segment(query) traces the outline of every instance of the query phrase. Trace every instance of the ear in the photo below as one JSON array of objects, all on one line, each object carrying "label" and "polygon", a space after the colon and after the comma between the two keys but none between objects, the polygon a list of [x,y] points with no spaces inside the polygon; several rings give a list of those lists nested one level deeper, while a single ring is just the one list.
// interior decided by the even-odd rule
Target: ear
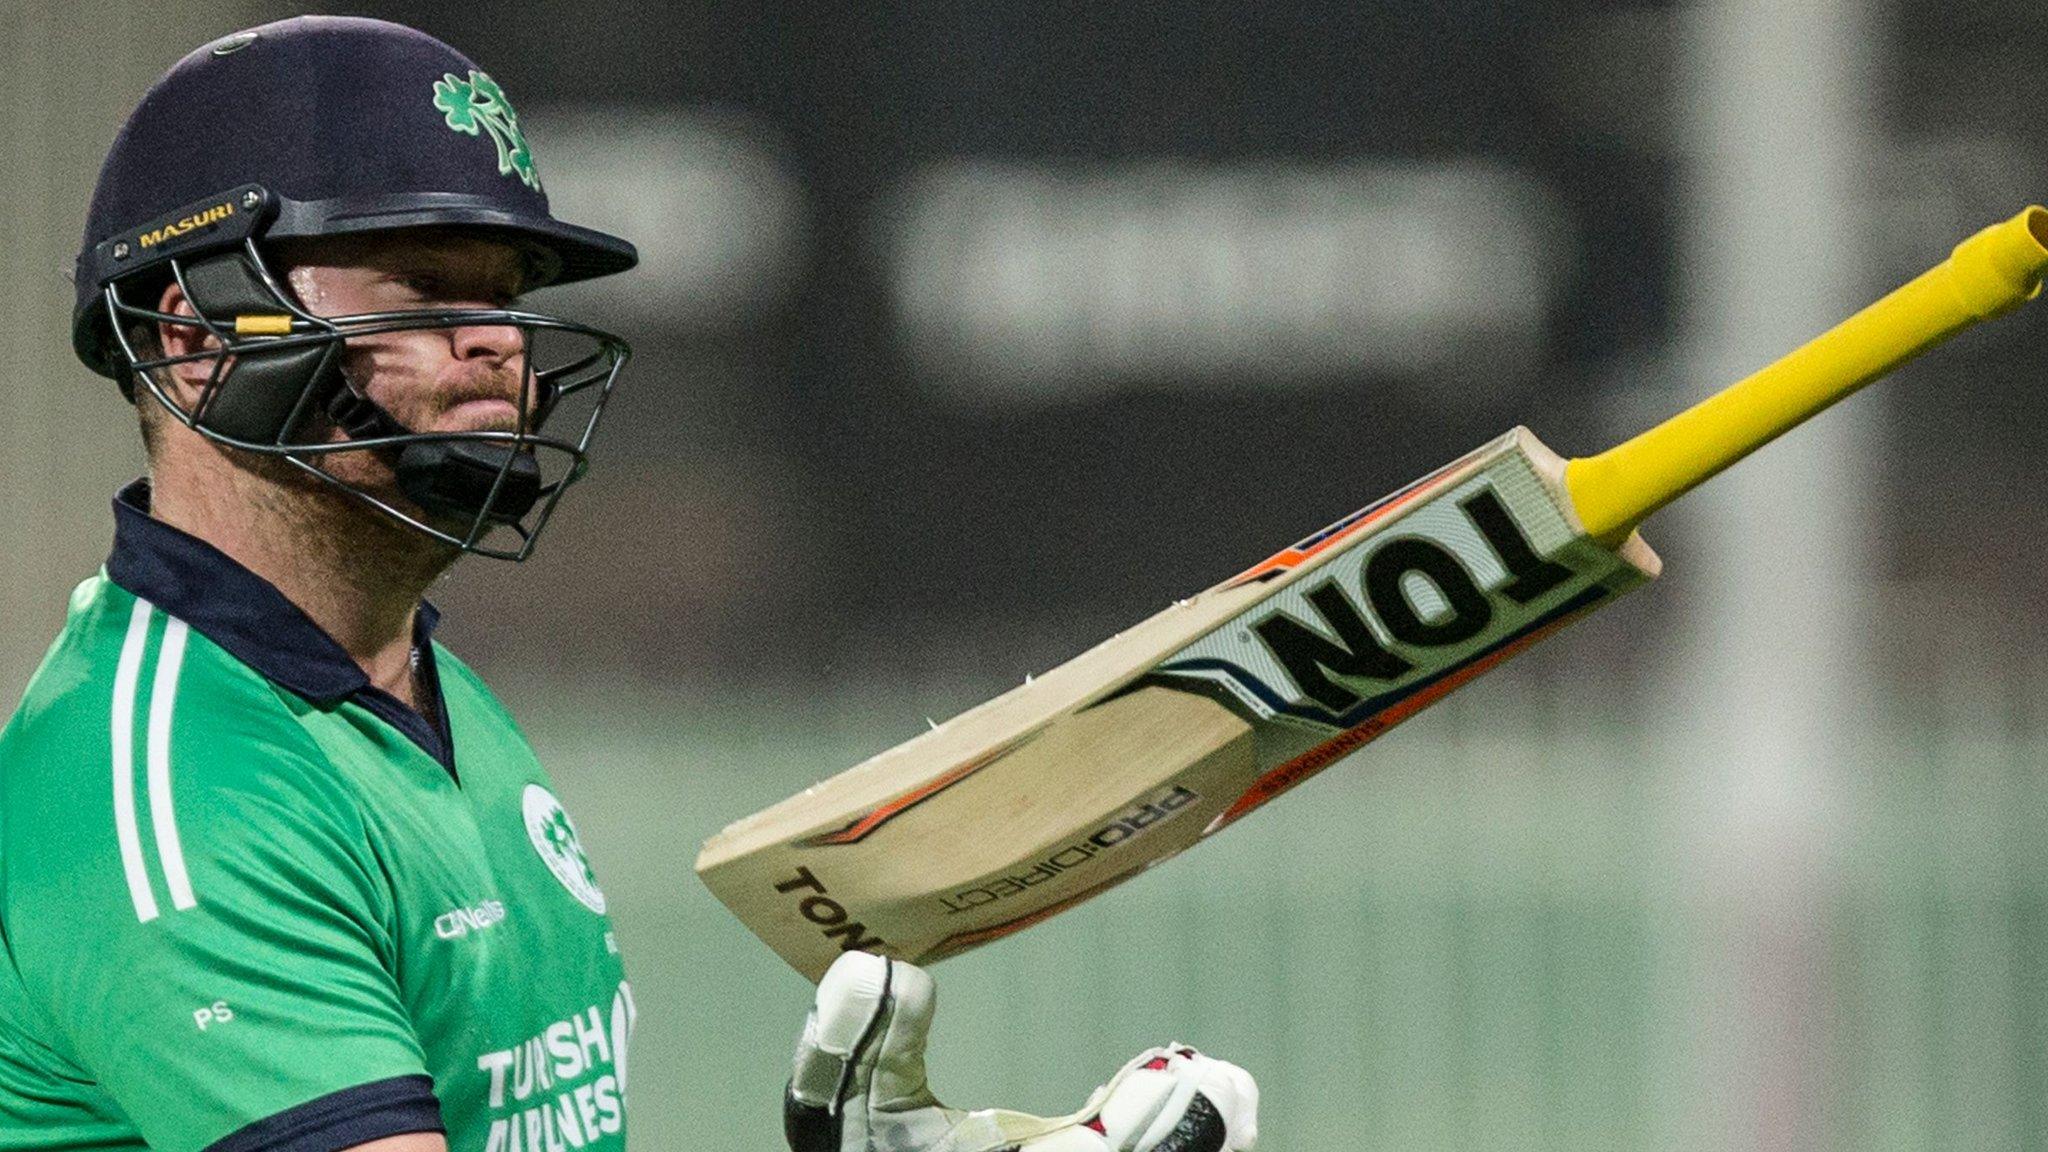
[{"label": "ear", "polygon": [[[171,365],[159,370],[159,379],[188,412],[197,404],[216,366],[213,360],[204,358]],[[184,324],[158,321],[155,326],[158,343],[165,357],[174,357],[201,354],[219,349],[220,341],[199,323]],[[157,303],[157,311],[175,315],[196,317],[196,310],[175,278],[163,290]]]}]

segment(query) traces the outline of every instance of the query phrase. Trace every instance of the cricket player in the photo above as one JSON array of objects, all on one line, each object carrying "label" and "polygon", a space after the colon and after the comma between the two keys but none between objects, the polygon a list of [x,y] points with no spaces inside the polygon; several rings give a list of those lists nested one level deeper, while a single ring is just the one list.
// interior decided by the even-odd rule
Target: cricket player
[{"label": "cricket player", "polygon": [[[485,683],[432,638],[437,616],[422,594],[464,553],[521,560],[574,480],[629,348],[610,332],[518,307],[528,289],[623,272],[637,257],[627,241],[554,219],[518,114],[498,82],[448,45],[408,28],[367,19],[305,17],[262,26],[201,46],[149,89],[114,142],[94,190],[76,270],[75,351],[136,404],[150,472],[114,497],[114,546],[102,571],[73,592],[65,625],[0,738],[0,1148],[242,1152],[553,1152],[626,1146],[629,1052],[636,1011],[601,887],[545,770]],[[821,987],[785,1102],[791,1142],[805,1152],[992,1152],[996,1148],[1201,1152],[1250,1147],[1255,1090],[1241,1071],[1174,1045],[1144,1055],[1075,1116],[1047,1121],[942,1108],[924,1090],[922,1051],[932,992],[923,972],[879,957],[852,954]]]}]

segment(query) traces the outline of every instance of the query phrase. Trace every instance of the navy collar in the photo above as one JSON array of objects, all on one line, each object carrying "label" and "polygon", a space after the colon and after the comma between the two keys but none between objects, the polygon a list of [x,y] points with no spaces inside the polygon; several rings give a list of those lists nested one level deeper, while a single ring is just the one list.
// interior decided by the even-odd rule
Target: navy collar
[{"label": "navy collar", "polygon": [[440,613],[423,599],[415,614],[413,642],[421,679],[438,722],[434,724],[370,682],[367,675],[345,649],[272,584],[206,542],[151,516],[149,481],[140,478],[117,492],[113,504],[117,531],[105,573],[114,583],[180,619],[266,679],[323,708],[354,698],[385,718],[453,771],[452,752],[431,641]]}]

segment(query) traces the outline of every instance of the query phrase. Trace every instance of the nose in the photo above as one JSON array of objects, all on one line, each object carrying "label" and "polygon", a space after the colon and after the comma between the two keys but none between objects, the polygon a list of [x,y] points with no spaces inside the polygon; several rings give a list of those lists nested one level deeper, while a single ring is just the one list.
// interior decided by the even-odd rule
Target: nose
[{"label": "nose", "polygon": [[523,339],[518,327],[503,325],[468,325],[451,328],[451,339],[454,355],[459,360],[486,358],[509,362],[523,352]]}]

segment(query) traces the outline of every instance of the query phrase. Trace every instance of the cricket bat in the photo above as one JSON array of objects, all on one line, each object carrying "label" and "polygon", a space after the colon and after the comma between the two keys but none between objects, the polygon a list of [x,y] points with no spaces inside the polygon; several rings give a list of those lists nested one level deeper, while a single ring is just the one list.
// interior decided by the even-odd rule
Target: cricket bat
[{"label": "cricket bat", "polygon": [[1504,660],[1656,576],[1661,562],[1634,530],[1650,514],[1792,427],[1961,329],[2004,313],[2037,294],[2048,262],[2048,210],[2035,206],[1962,242],[1945,261],[1778,361],[1639,436],[1595,456],[1565,460],[1520,427],[1040,676],[794,796],[734,823],[705,843],[695,868],[710,889],[778,954],[813,981],[847,948],[928,964],[1015,933],[1096,895],[1227,827]]}]

